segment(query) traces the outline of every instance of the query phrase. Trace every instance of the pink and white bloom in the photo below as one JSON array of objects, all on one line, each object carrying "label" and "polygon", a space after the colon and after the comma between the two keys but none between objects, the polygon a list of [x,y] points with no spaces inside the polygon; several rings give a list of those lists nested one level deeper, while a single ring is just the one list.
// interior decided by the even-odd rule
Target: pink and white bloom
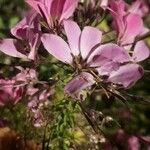
[{"label": "pink and white bloom", "polygon": [[75,9],[77,6],[79,0],[26,0],[27,3],[38,12],[43,19],[47,24],[50,27],[48,28],[52,28],[57,21],[58,21],[59,25],[64,19],[67,19],[72,16],[72,15],[75,10]]},{"label": "pink and white bloom", "polygon": [[18,39],[7,38],[9,39],[4,39],[0,41],[0,51],[1,51],[6,54],[13,57],[24,58],[26,58],[34,60],[36,56],[38,47],[39,47],[40,43],[40,39],[41,33],[39,25],[37,21],[37,15],[34,11],[30,11],[24,18],[24,19],[19,22],[16,26],[11,29],[11,31],[12,35],[16,37]]},{"label": "pink and white bloom", "polygon": [[[80,72],[79,75],[75,76],[65,87],[65,92],[68,93],[78,95],[80,90],[89,86],[95,83],[94,76],[89,73],[91,68],[96,69],[98,72],[100,77],[107,76],[106,82],[111,82],[125,86],[123,87],[128,87],[132,83],[137,81],[143,74],[142,67],[137,64],[133,64],[133,58],[138,53],[134,52],[135,54],[131,57],[124,48],[118,46],[118,45],[111,43],[100,45],[100,43],[102,36],[102,32],[96,28],[87,26],[81,31],[78,25],[74,21],[66,20],[64,23],[64,27],[68,40],[68,44],[60,37],[56,35],[52,34],[43,34],[41,39],[44,46],[47,51],[52,55],[59,60],[72,66]],[[147,55],[137,59],[141,60],[147,58]],[[126,74],[129,74],[127,79]],[[120,76],[121,73],[124,77]],[[116,76],[120,77],[119,80]],[[130,68],[132,69],[128,69],[128,65]],[[88,70],[85,72],[82,70]]]}]

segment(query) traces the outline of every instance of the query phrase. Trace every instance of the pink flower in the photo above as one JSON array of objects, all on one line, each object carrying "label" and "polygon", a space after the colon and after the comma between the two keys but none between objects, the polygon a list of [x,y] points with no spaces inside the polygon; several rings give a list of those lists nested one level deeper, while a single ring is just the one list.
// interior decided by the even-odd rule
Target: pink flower
[{"label": "pink flower", "polygon": [[143,73],[143,68],[137,64],[137,63],[142,61],[148,58],[150,54],[149,48],[147,47],[143,41],[139,41],[141,42],[138,42],[135,46],[134,50],[131,56],[130,57],[131,62],[133,62],[134,63],[127,64],[120,66],[118,70],[116,71],[112,71],[108,79],[108,81],[110,81],[114,83],[121,84],[125,85],[124,86],[124,87],[128,87],[128,88],[134,85],[137,80],[140,79],[144,72]]},{"label": "pink flower", "polygon": [[44,87],[46,86],[41,84],[41,86],[36,88],[32,85],[28,85],[26,94],[28,97],[27,107],[29,111],[29,114],[31,118],[32,122],[35,127],[40,127],[45,124],[45,123],[47,120],[44,116],[45,105],[47,108],[49,104],[49,99],[48,99],[52,93],[53,95],[52,90],[51,91],[48,87]]},{"label": "pink flower", "polygon": [[[94,76],[89,73],[92,68],[97,70],[100,76],[108,76],[106,82],[111,82],[123,85],[124,87],[128,87],[132,83],[137,81],[143,74],[142,67],[137,64],[133,64],[133,58],[137,56],[136,62],[147,58],[147,53],[149,56],[149,52],[140,56],[138,57],[136,52],[138,48],[137,46],[132,57],[127,53],[127,51],[117,45],[112,43],[101,45],[100,46],[100,42],[102,37],[102,32],[96,28],[88,26],[84,27],[82,32],[79,27],[75,22],[67,20],[68,21],[64,21],[64,27],[68,41],[69,45],[60,37],[56,35],[52,34],[43,34],[41,39],[44,46],[47,51],[52,55],[59,60],[72,66],[80,72],[79,75],[76,76],[66,85],[65,90],[66,93],[74,94],[77,96],[82,89],[90,86],[95,83]],[[82,71],[87,69],[87,72]],[[125,77],[127,73],[128,77]],[[117,77],[121,77],[118,80]]]},{"label": "pink flower", "polygon": [[140,145],[139,140],[136,136],[131,136],[130,138],[129,136],[128,143],[128,150],[139,150],[140,149]]},{"label": "pink flower", "polygon": [[138,36],[145,33],[147,30],[144,26],[142,18],[142,13],[140,8],[143,2],[140,0],[138,0],[131,5],[132,6],[127,7],[127,4],[122,0],[114,0],[110,1],[110,7],[111,13],[113,17],[113,24],[115,27],[117,31],[118,35],[118,42],[122,45],[127,44],[131,44],[135,40],[136,36]]},{"label": "pink flower", "polygon": [[32,82],[37,80],[37,73],[34,69],[28,68],[25,69],[21,67],[15,67],[21,72],[17,74],[13,79],[16,79],[14,80],[19,81],[27,83],[31,81],[32,81]]},{"label": "pink flower", "polygon": [[23,93],[23,88],[21,87],[15,87],[15,80],[0,79],[0,106],[14,105],[20,100]]},{"label": "pink flower", "polygon": [[30,86],[28,86],[27,90],[27,94],[29,97],[28,108],[34,112],[35,111],[38,109],[39,105],[45,102],[46,102],[47,98],[52,94],[48,89],[43,89],[43,90],[39,88],[35,88]]},{"label": "pink flower", "polygon": [[142,17],[146,15],[144,14],[147,14],[149,10],[149,8],[145,1],[146,0],[137,0],[133,2],[132,5],[131,4],[128,8],[128,12],[134,13],[140,15]]},{"label": "pink flower", "polygon": [[[33,82],[37,80],[37,75],[35,70],[31,69],[28,68],[24,69],[20,67],[15,67],[21,72],[14,76],[10,79],[0,79],[0,106],[5,106],[10,105],[8,104],[15,105],[21,98],[24,91],[25,93],[25,89],[26,89],[28,93],[28,89],[29,90],[31,85],[33,85]],[[44,97],[46,92],[44,91],[42,91],[40,95],[40,98],[42,98]],[[30,90],[30,94],[31,94],[35,95],[33,94],[38,90],[34,88],[31,88],[35,90],[32,93]]]},{"label": "pink flower", "polygon": [[25,17],[22,21],[21,21],[14,27],[11,30],[12,35],[13,35],[18,39],[12,39],[10,38],[1,40],[0,43],[0,50],[4,53],[10,56],[15,57],[24,58],[28,58],[34,60],[36,56],[37,50],[40,44],[40,36],[41,34],[39,25],[37,21],[37,15],[34,11],[30,11]]},{"label": "pink flower", "polygon": [[74,11],[77,6],[79,0],[26,0],[27,3],[38,12],[47,24],[50,27],[48,28],[52,28],[53,27],[55,23],[58,23],[56,22],[57,20],[59,24],[63,21],[61,20],[67,19],[72,16],[72,15]]},{"label": "pink flower", "polygon": [[81,90],[91,86],[95,83],[94,78],[90,73],[85,72],[81,72],[80,74],[76,76],[69,82],[68,83],[65,87],[64,92],[65,90],[65,93],[74,97],[75,95],[75,98],[79,98],[79,94]]}]

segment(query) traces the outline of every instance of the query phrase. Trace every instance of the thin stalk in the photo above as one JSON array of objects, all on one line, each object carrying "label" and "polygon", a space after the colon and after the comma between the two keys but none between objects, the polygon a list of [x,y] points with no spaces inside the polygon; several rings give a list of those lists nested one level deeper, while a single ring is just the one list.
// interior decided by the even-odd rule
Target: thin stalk
[{"label": "thin stalk", "polygon": [[98,136],[100,139],[100,134],[102,134],[106,137],[108,138],[108,137],[102,130],[97,123],[96,120],[90,117],[92,115],[90,114],[89,113],[86,109],[82,104],[82,102],[78,102],[78,104],[80,107],[82,111],[82,112],[84,115],[86,119],[94,131]]}]

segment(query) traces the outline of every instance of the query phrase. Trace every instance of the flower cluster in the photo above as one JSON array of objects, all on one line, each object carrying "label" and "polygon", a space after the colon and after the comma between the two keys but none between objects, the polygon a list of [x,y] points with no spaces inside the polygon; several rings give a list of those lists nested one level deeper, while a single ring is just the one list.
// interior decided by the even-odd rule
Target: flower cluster
[{"label": "flower cluster", "polygon": [[[112,88],[129,88],[135,84],[144,74],[144,68],[138,63],[149,57],[149,50],[144,41],[137,37],[143,36],[149,32],[149,29],[144,26],[143,19],[142,17],[148,12],[145,2],[141,0],[136,1],[130,5],[126,3],[122,0],[100,1],[100,3],[92,0],[87,2],[83,1],[75,0],[26,0],[26,3],[32,8],[19,23],[11,29],[11,33],[15,38],[4,39],[0,41],[0,50],[4,53],[10,56],[25,59],[29,61],[32,60],[36,61],[39,57],[38,51],[41,44],[53,56],[60,61],[71,66],[74,70],[75,73],[73,77],[66,85],[64,89],[66,94],[72,95],[76,98],[80,98],[80,91],[95,84],[97,85],[104,84]],[[103,36],[107,33],[97,26],[93,28],[92,24],[80,27],[80,18],[75,19],[74,11],[76,15],[80,10],[76,9],[78,4],[86,3],[87,8],[90,10],[96,6],[97,6],[95,12],[100,13],[107,11],[112,15],[112,28],[118,37],[112,42],[102,42]],[[87,14],[87,18],[90,18],[92,14]],[[20,96],[13,95],[16,100]],[[5,81],[6,83],[11,81]]]},{"label": "flower cluster", "polygon": [[[39,141],[41,149],[85,149],[121,149],[126,149],[137,150],[143,147],[149,148],[150,143],[149,136],[146,132],[146,128],[139,130],[139,126],[142,126],[139,122],[146,120],[143,124],[149,126],[146,116],[148,113],[147,108],[140,106],[138,111],[133,112],[128,106],[128,102],[133,104],[135,102],[150,103],[148,100],[143,98],[142,95],[146,96],[146,92],[148,88],[139,92],[140,96],[136,96],[128,93],[139,89],[137,84],[137,88],[130,90],[143,76],[146,71],[146,75],[150,72],[146,67],[150,64],[143,62],[150,57],[149,41],[150,30],[147,24],[150,10],[146,0],[54,0],[24,0],[27,9],[19,16],[23,16],[22,20],[11,27],[10,32],[10,37],[0,38],[0,55],[1,60],[0,65],[0,127],[9,126],[13,128],[22,134],[23,133],[25,138],[33,136]],[[129,121],[135,125],[125,128]],[[131,116],[131,112],[137,117],[138,122]],[[82,143],[86,145],[82,147],[76,145]],[[84,133],[85,142],[81,138]],[[135,134],[136,126],[139,133]],[[139,85],[146,86],[145,82]],[[120,105],[125,105],[119,110]],[[79,129],[83,126],[85,127],[83,130]],[[1,16],[0,18],[0,27],[1,25]],[[92,127],[94,132],[90,131]],[[80,143],[78,137],[81,137]],[[144,81],[147,80],[145,75]],[[137,115],[140,111],[141,115]]]}]

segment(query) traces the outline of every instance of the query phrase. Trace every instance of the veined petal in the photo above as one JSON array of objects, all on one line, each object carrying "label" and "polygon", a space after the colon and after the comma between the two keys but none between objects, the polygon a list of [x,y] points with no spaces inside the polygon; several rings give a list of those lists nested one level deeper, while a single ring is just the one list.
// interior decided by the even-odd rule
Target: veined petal
[{"label": "veined petal", "polygon": [[60,18],[60,17],[62,13],[64,5],[66,0],[53,0],[51,10],[50,11],[53,18],[61,19]]},{"label": "veined petal", "polygon": [[79,27],[76,22],[70,20],[66,20],[65,22],[64,20],[64,26],[65,30],[68,40],[71,51],[74,56],[78,56],[80,52],[79,49],[80,37],[81,31]]},{"label": "veined petal", "polygon": [[[42,12],[44,12],[48,13],[47,10],[48,7],[51,7],[52,0],[49,0],[49,6],[47,2],[45,5],[44,0],[25,0],[26,2],[27,3],[34,9],[42,16],[43,16]],[[42,11],[41,13],[41,8],[43,8]]]},{"label": "veined petal", "polygon": [[52,4],[54,0],[44,0],[43,2],[47,9],[47,12],[49,12],[49,15],[52,8]]},{"label": "veined petal", "polygon": [[48,24],[50,27],[52,24],[52,23],[50,19],[51,15],[50,13],[51,5],[53,1],[54,0],[38,0],[40,1],[36,0],[26,0],[26,4],[27,3],[35,10],[39,13]]},{"label": "veined petal", "polygon": [[110,7],[113,11],[114,12],[119,15],[117,16],[119,17],[123,17],[125,13],[125,8],[126,2],[125,4],[124,0],[112,0],[108,3],[110,3]]},{"label": "veined petal", "polygon": [[149,9],[147,4],[146,4],[144,0],[137,0],[131,4],[128,10],[128,12],[140,15],[142,18],[147,12],[148,14]]},{"label": "veined petal", "polygon": [[132,3],[133,4],[129,6],[128,12],[136,14],[137,14],[141,11],[139,9],[142,1],[140,0],[136,0],[136,1]]},{"label": "veined petal", "polygon": [[134,85],[134,83],[142,77],[143,73],[143,68],[137,64],[126,64],[128,65],[124,65],[120,67],[117,71],[115,71],[112,73],[111,74],[108,79],[108,81],[113,82],[113,83],[122,85],[126,88],[130,87],[130,86]]},{"label": "veined petal", "polygon": [[89,57],[87,61],[88,65],[89,63],[91,67],[96,67],[106,64],[104,63],[112,62],[116,62],[121,63],[128,62],[130,61],[130,57],[126,50],[125,50],[121,47],[118,46],[118,45],[111,43],[103,45],[100,46],[96,49],[95,50]]},{"label": "veined petal", "polygon": [[40,30],[39,25],[37,21],[37,13],[33,10],[32,10],[26,14],[26,16],[11,29],[11,34],[15,36],[17,38],[22,39],[26,39],[26,32],[27,28],[34,28],[36,30]]},{"label": "veined petal", "polygon": [[119,69],[120,65],[119,63],[115,62],[109,62],[105,64],[100,67],[96,68],[96,69],[98,72],[100,76],[105,76],[109,77],[110,75],[113,71],[117,71]]},{"label": "veined petal", "polygon": [[99,43],[100,43],[102,35],[102,32],[96,28],[88,26],[86,28],[85,26],[81,34],[80,45],[80,49],[82,58],[85,59],[86,59],[86,58],[92,50],[92,48],[98,44]]},{"label": "veined petal", "polygon": [[19,39],[25,39],[26,37],[26,29],[27,25],[25,25],[25,20],[24,19],[21,21],[15,26],[11,29],[11,34],[14,36]]},{"label": "veined petal", "polygon": [[4,40],[0,41],[0,51],[1,51],[6,54],[13,57],[26,58],[28,58],[23,54],[18,51],[19,50],[23,50],[23,46],[22,48],[20,44],[17,40],[13,39],[2,39]]},{"label": "veined petal", "polygon": [[139,61],[143,61],[144,60],[150,56],[150,51],[148,47],[144,42],[145,41],[139,41],[135,46],[132,57],[134,61],[139,62]]},{"label": "veined petal", "polygon": [[135,40],[133,39],[142,32],[144,27],[142,19],[139,15],[130,13],[130,14],[125,17],[124,21],[126,25],[125,33],[124,33],[123,37],[122,37],[120,42],[123,44],[126,44],[131,43]]},{"label": "veined petal", "polygon": [[29,38],[30,52],[28,56],[28,58],[34,60],[36,56],[37,52],[38,49],[41,43],[41,33],[39,33],[41,32],[37,33],[32,30],[30,30],[28,37],[29,37],[28,40]]},{"label": "veined petal", "polygon": [[117,0],[117,1],[115,0],[111,0],[110,2],[109,0],[110,8],[107,9],[110,10],[111,14],[113,18],[113,25],[114,27],[117,31],[119,35],[119,37],[123,35],[125,30],[125,26],[123,18],[126,12],[125,11],[125,7],[126,3],[122,0]]},{"label": "veined petal", "polygon": [[48,52],[59,60],[65,63],[71,64],[72,62],[71,50],[70,49],[68,45],[63,39],[56,35],[50,34],[43,34],[41,40],[45,48]]},{"label": "veined petal", "polygon": [[67,83],[67,85],[66,85],[64,90],[66,94],[71,95],[75,95],[77,98],[79,95],[80,91],[94,84],[95,82],[93,77],[90,73],[84,72],[81,73],[73,78],[72,80]]},{"label": "veined petal", "polygon": [[75,7],[76,8],[79,1],[80,0],[65,0],[65,3],[63,7],[62,14],[61,14],[59,22],[64,21],[62,20],[67,19],[72,16],[74,11],[75,11]]}]

